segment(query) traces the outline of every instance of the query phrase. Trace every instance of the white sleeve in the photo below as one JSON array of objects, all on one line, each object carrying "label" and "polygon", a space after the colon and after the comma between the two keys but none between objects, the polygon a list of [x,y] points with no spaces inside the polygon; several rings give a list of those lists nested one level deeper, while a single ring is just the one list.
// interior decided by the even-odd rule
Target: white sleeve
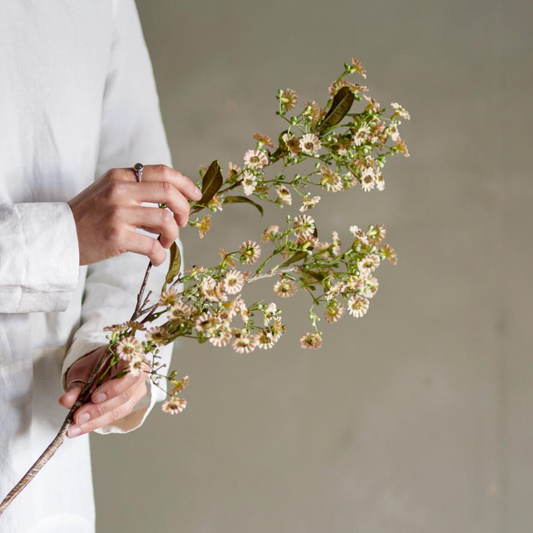
[{"label": "white sleeve", "polygon": [[[171,158],[159,108],[159,102],[149,55],[147,50],[134,0],[114,0],[115,34],[110,65],[107,77],[104,97],[99,154],[96,178],[111,168],[132,167],[135,163],[172,165]],[[148,262],[147,257],[131,253],[126,253],[88,267],[82,311],[81,327],[76,332],[63,364],[62,375],[62,386],[65,391],[65,374],[74,362],[97,347],[107,344],[105,326],[123,322],[130,318],[135,306],[137,296]],[[161,401],[166,395],[148,380],[148,394],[138,402],[132,414],[97,431],[100,433],[125,433],[141,425],[156,401]],[[163,265],[152,269],[148,288],[159,294],[164,281],[169,259],[167,253],[167,260]],[[172,345],[161,348],[160,353],[164,362],[169,364],[172,350]]]},{"label": "white sleeve", "polygon": [[58,312],[66,309],[77,285],[79,273],[79,250],[75,222],[69,206],[66,202],[44,202],[0,205],[0,313]]}]

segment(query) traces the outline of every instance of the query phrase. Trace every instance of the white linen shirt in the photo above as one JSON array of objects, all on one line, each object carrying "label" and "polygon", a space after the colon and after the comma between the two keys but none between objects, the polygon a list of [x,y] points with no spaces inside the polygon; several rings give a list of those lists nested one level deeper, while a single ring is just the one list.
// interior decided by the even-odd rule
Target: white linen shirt
[{"label": "white linen shirt", "polygon": [[[64,389],[64,373],[77,359],[107,342],[103,326],[125,321],[130,317],[148,261],[146,257],[128,253],[88,267],[80,267],[76,227],[67,202],[110,168],[131,167],[137,162],[171,164],[152,71],[134,0],[0,0],[0,500],[6,495],[55,436],[68,412],[57,403]],[[47,465],[0,518],[0,533],[94,533],[94,509],[88,435],[67,440]],[[149,391],[129,416],[99,432],[126,432],[140,426],[153,404],[165,394],[149,385]],[[165,265],[153,270],[150,287],[159,292],[166,269]],[[171,347],[160,352],[168,364]]]}]

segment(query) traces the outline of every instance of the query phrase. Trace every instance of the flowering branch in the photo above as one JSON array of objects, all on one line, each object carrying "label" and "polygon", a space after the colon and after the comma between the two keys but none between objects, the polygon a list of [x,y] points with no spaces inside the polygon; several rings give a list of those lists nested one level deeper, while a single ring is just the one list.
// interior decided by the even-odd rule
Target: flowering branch
[{"label": "flowering branch", "polygon": [[[299,216],[286,215],[285,224],[272,224],[263,233],[260,240],[273,249],[260,264],[261,246],[249,239],[233,251],[219,250],[220,261],[212,267],[197,266],[183,272],[178,245],[172,245],[169,271],[157,302],[149,303],[151,293],[144,295],[152,264],[148,264],[131,319],[127,322],[108,327],[109,346],[53,442],[0,506],[0,515],[57,450],[70,426],[74,412],[88,400],[92,386],[101,382],[109,370],[122,359],[127,362],[127,372],[137,375],[147,367],[152,383],[166,392],[168,398],[163,404],[163,411],[173,414],[183,411],[187,401],[179,396],[188,383],[187,375],[179,379],[176,370],[164,375],[158,349],[183,336],[221,348],[231,343],[235,352],[247,354],[257,349],[271,349],[286,331],[277,305],[260,300],[247,305],[241,294],[247,284],[276,277],[273,291],[279,298],[289,298],[301,289],[312,298],[309,314],[312,330],[300,337],[301,347],[318,350],[323,344],[317,308],[323,305],[325,321],[337,322],[346,312],[358,318],[366,314],[379,285],[374,273],[384,259],[396,265],[397,254],[385,241],[386,229],[382,224],[370,225],[366,231],[355,225],[350,226],[348,245],[343,248],[339,234],[335,230],[329,242],[320,240],[316,221],[307,213],[322,200],[315,192],[338,193],[359,185],[363,192],[386,188],[382,171],[388,157],[399,153],[409,157],[408,149],[399,134],[400,119],[410,119],[409,113],[399,104],[392,103],[392,115],[385,117],[386,109],[366,94],[367,87],[349,82],[345,78],[354,72],[366,78],[366,71],[359,61],[353,58],[329,88],[329,99],[323,109],[314,101],[306,102],[302,111],[289,118],[286,114],[296,108],[299,96],[291,89],[279,90],[277,114],[286,125],[275,144],[268,135],[254,133],[256,146],[245,153],[242,168],[230,162],[225,180],[218,161],[200,169],[202,198],[191,206],[189,225],[198,229],[200,238],[205,237],[212,224],[212,215],[231,204],[242,203],[255,207],[263,216],[265,204],[274,204],[281,208],[292,206],[294,198],[300,199]],[[290,166],[307,164],[311,171],[289,175]],[[273,176],[266,173],[278,163],[282,166]],[[363,103],[364,108],[352,113],[354,102]],[[167,318],[161,325],[147,327],[161,317]],[[162,379],[168,381],[169,390],[159,384]],[[201,217],[197,216],[203,209],[211,212]],[[237,264],[253,269],[240,271]],[[240,318],[241,327],[233,325]]]}]

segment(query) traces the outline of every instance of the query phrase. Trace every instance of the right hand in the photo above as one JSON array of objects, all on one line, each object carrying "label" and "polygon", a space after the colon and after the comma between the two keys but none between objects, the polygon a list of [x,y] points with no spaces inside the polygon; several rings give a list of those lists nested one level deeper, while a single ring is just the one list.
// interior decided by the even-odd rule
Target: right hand
[{"label": "right hand", "polygon": [[[68,202],[75,220],[79,246],[80,265],[92,264],[126,252],[133,252],[147,256],[155,266],[162,264],[167,256],[164,248],[169,248],[178,236],[179,228],[186,226],[190,210],[188,199],[198,201],[202,196],[201,192],[190,179],[178,172],[164,165],[146,165],[143,171],[141,184],[137,182],[136,175],[132,169],[112,169],[70,201]],[[157,203],[165,203],[171,211],[157,207],[140,206],[142,202]],[[136,227],[161,236],[160,240],[135,232]]]}]

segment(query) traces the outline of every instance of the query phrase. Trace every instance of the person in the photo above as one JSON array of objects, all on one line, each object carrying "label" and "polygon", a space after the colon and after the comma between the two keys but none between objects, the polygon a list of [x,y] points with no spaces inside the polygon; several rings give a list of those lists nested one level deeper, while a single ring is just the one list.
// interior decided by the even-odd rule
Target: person
[{"label": "person", "polygon": [[[162,121],[152,69],[134,0],[26,0],[0,0],[0,281],[0,496],[2,500],[54,437],[108,341],[103,327],[129,320],[149,260],[159,268],[154,267],[148,288],[159,292],[164,278],[167,249],[178,237],[178,227],[186,226],[190,200],[202,196],[194,183],[173,168]],[[164,396],[143,374],[108,380],[92,393],[91,401],[77,411],[69,437],[57,453],[0,518],[0,533],[93,533],[95,520],[88,433],[126,433],[140,426],[156,401]],[[145,165],[140,183],[132,166],[139,161]],[[163,362],[168,363],[171,347],[162,349]],[[171,211],[155,205],[164,202]]]}]

